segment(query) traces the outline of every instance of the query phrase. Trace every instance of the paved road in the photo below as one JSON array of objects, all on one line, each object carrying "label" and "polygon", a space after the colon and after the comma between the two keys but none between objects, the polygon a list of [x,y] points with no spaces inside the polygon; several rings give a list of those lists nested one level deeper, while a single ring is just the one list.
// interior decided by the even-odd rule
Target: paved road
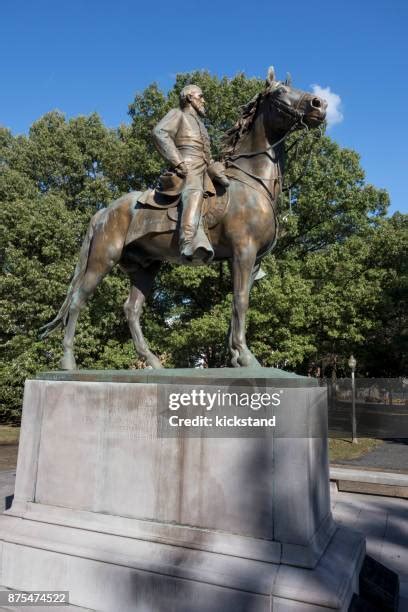
[{"label": "paved road", "polygon": [[399,472],[408,472],[408,438],[401,440],[386,440],[375,449],[356,459],[342,460],[336,460],[335,464],[350,465],[357,467],[364,467],[391,470]]},{"label": "paved road", "polygon": [[17,463],[17,459],[18,445],[16,444],[2,444],[0,447],[0,471],[6,470],[10,470],[15,468]]}]

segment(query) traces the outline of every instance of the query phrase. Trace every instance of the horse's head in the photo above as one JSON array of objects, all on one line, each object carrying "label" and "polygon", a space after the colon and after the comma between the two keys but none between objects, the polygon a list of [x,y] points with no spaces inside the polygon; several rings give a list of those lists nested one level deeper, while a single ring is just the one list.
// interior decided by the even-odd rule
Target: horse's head
[{"label": "horse's head", "polygon": [[284,82],[276,80],[274,70],[271,66],[268,72],[265,89],[259,93],[243,107],[241,116],[233,127],[226,134],[224,138],[224,154],[227,159],[235,155],[244,156],[255,157],[251,150],[263,150],[265,137],[269,144],[265,150],[284,141],[288,135],[297,129],[318,127],[325,120],[326,114],[327,102],[320,97],[292,87],[289,77]]},{"label": "horse's head", "polygon": [[285,130],[296,129],[304,127],[317,127],[325,120],[326,114],[327,102],[320,97],[292,87],[289,76],[284,82],[275,79],[275,73],[272,66],[268,71],[266,82],[266,91],[262,94],[264,106],[264,110],[270,111],[264,114],[269,116],[274,129]]}]

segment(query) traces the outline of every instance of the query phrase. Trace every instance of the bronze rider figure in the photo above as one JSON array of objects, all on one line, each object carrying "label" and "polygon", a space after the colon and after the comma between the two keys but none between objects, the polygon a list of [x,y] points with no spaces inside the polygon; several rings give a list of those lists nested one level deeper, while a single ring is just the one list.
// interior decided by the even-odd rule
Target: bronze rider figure
[{"label": "bronze rider figure", "polygon": [[228,188],[229,182],[223,171],[221,164],[212,160],[210,148],[210,141],[207,130],[202,120],[205,115],[205,100],[201,89],[195,85],[188,85],[180,92],[180,108],[176,108],[169,111],[153,130],[153,140],[159,152],[174,170],[178,177],[183,178],[182,192],[182,210],[180,226],[180,252],[183,258],[188,261],[197,260],[208,262],[213,258],[214,251],[202,227],[201,220],[201,212],[204,195],[213,195],[215,191],[212,179]]}]

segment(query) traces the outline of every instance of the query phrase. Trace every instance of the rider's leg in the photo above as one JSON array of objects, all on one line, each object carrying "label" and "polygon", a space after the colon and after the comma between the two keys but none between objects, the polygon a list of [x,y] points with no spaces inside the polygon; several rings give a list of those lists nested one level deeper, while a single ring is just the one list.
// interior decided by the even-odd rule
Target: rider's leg
[{"label": "rider's leg", "polygon": [[199,189],[188,188],[183,191],[182,198],[182,212],[180,226],[180,247],[181,255],[190,261],[194,259],[199,259],[203,261],[210,261],[214,254],[213,250],[204,231],[200,227],[201,213],[203,198],[203,191]]}]

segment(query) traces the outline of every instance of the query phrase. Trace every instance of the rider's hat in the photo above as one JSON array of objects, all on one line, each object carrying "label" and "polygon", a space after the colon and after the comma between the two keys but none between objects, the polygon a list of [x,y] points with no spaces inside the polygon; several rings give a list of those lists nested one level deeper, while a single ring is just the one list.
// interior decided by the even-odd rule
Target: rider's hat
[{"label": "rider's hat", "polygon": [[161,175],[159,181],[159,185],[156,189],[157,192],[166,195],[170,196],[174,196],[179,195],[182,191],[184,186],[185,180],[184,178],[178,176],[176,173],[168,171]]}]

